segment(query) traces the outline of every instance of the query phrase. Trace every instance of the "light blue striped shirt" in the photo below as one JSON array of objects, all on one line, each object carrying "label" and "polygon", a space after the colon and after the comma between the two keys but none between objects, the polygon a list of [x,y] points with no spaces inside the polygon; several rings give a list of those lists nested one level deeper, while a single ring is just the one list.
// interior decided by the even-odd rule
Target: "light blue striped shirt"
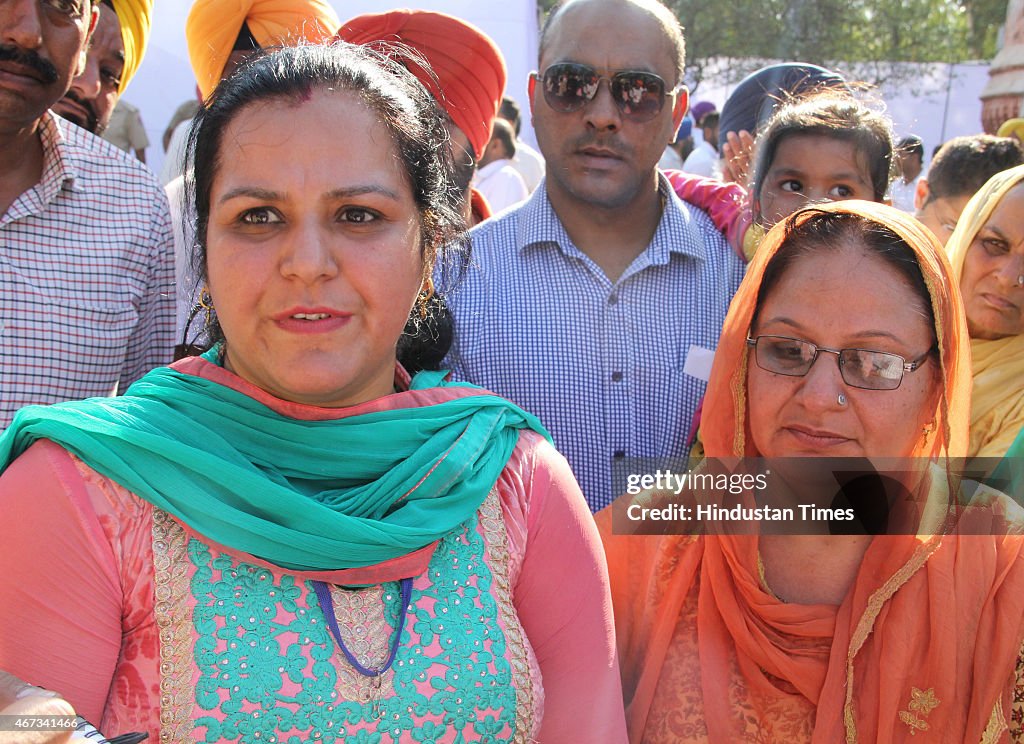
[{"label": "light blue striped shirt", "polygon": [[691,347],[715,349],[729,303],[746,267],[703,211],[679,199],[662,175],[660,187],[666,206],[653,240],[614,284],[570,239],[551,206],[543,182],[526,203],[476,227],[471,233],[472,255],[467,270],[446,295],[455,322],[454,345],[445,363],[455,378],[478,384],[506,397],[540,417],[571,466],[593,511],[604,507],[618,495],[612,481],[612,464],[635,458],[685,457],[688,453],[687,435],[707,383],[683,371]]}]

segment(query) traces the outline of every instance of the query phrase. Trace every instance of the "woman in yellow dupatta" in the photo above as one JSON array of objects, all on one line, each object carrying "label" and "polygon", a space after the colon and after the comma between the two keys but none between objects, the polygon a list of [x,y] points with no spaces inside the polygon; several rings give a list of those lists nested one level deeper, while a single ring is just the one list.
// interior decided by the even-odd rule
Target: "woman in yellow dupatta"
[{"label": "woman in yellow dupatta", "polygon": [[960,218],[947,246],[954,274],[963,295],[971,341],[973,380],[969,455],[973,457],[1002,457],[1024,425],[1024,183],[1024,165],[995,174],[971,199]]},{"label": "woman in yellow dupatta", "polygon": [[[998,535],[1004,518],[994,510],[978,509],[971,516],[974,535],[942,534],[870,536],[612,535],[610,509],[599,516],[609,562],[631,742],[910,742],[929,736],[953,742],[1022,740],[1012,709],[1024,628],[1024,555],[1021,538]],[[703,430],[710,458],[819,456],[920,457],[940,466],[966,451],[970,376],[967,334],[960,299],[939,245],[914,219],[882,204],[848,201],[806,208],[774,227],[751,264],[725,321],[705,401]],[[941,468],[920,468],[914,489],[946,497],[949,486]],[[775,373],[799,346],[771,347],[773,334],[818,345],[795,367]],[[885,363],[898,353],[902,367]]]}]

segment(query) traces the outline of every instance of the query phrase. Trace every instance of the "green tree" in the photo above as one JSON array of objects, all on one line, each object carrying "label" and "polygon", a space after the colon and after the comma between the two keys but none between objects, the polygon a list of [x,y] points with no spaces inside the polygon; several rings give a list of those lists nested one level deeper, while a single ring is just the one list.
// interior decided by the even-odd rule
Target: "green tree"
[{"label": "green tree", "polygon": [[971,59],[982,60],[992,59],[997,51],[997,35],[999,29],[1005,21],[1007,6],[1006,0],[960,0],[960,5],[966,13],[968,28],[967,45]]},{"label": "green tree", "polygon": [[[828,66],[845,63],[859,64],[857,70],[870,70],[870,78],[864,82],[878,83],[908,74],[900,62],[958,62],[974,59],[990,59],[996,52],[996,32],[1006,13],[1006,0],[726,0],[720,3],[709,0],[666,0],[686,29],[689,78],[698,85],[712,59],[753,60],[749,62],[736,62],[727,72],[735,81],[759,66],[758,59],[803,61]],[[548,11],[555,0],[540,0],[541,10]]]}]

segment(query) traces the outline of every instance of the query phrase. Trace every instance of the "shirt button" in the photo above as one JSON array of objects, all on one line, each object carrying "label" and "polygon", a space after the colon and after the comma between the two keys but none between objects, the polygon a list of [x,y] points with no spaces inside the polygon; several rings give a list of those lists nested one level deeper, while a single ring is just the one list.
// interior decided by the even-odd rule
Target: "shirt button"
[{"label": "shirt button", "polygon": [[613,454],[613,459],[620,460],[625,458],[625,450],[616,450]]},{"label": "shirt button", "polygon": [[618,382],[622,381],[624,374],[620,371],[616,371],[612,373],[611,378],[613,382]]},{"label": "shirt button", "polygon": [[612,305],[617,304],[619,298],[617,292],[612,292],[608,298],[608,304]]}]

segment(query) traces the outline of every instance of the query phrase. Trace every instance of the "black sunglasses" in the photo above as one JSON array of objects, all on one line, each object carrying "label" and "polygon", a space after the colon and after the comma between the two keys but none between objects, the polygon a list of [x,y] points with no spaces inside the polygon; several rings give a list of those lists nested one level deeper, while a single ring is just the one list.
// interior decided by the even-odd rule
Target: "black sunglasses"
[{"label": "black sunglasses", "polygon": [[606,75],[587,65],[566,62],[551,65],[542,73],[533,73],[534,78],[542,83],[545,101],[553,110],[563,113],[569,113],[581,109],[596,96],[602,80],[608,80],[612,97],[623,116],[635,121],[643,122],[652,119],[662,111],[667,95],[678,91],[682,86],[669,91],[665,80],[656,74],[640,71],[621,71]]}]

